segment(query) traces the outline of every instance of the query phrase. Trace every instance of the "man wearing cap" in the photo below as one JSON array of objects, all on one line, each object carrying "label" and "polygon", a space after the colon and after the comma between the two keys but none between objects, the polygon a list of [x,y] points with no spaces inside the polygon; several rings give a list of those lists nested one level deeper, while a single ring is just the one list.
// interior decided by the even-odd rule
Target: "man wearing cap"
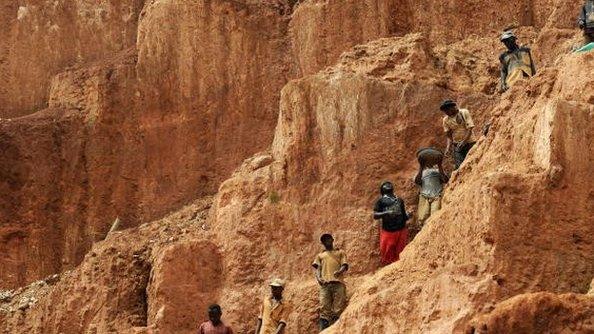
[{"label": "man wearing cap", "polygon": [[381,264],[385,266],[390,264],[399,260],[399,255],[404,249],[408,242],[408,229],[405,223],[410,219],[411,215],[406,212],[405,208],[404,201],[394,194],[394,188],[391,182],[386,181],[381,184],[380,189],[381,196],[377,201],[374,207],[374,212],[373,216],[375,220],[381,219],[382,223],[380,231],[380,248]]},{"label": "man wearing cap", "polygon": [[519,79],[534,76],[536,72],[530,49],[524,46],[522,47],[518,46],[516,37],[512,31],[505,31],[502,35],[500,40],[508,49],[500,55],[501,69],[501,90],[505,91],[515,84]]},{"label": "man wearing cap", "polygon": [[265,297],[263,301],[257,323],[256,334],[280,334],[285,332],[287,321],[290,311],[290,307],[283,299],[282,294],[284,290],[284,281],[277,278],[272,280],[270,284],[271,290],[271,297]]},{"label": "man wearing cap", "polygon": [[447,156],[453,147],[453,156],[455,164],[455,169],[458,169],[475,143],[473,136],[474,123],[468,109],[459,109],[455,101],[447,100],[441,104],[440,109],[445,115],[442,120],[443,128],[447,138],[447,143],[445,152]]},{"label": "man wearing cap", "polygon": [[347,271],[349,267],[347,263],[345,253],[341,250],[334,248],[333,244],[334,240],[332,235],[328,234],[323,234],[320,240],[323,245],[325,250],[316,256],[312,265],[315,271],[315,276],[320,286],[320,307],[319,326],[321,331],[336,322],[346,306],[347,300],[346,291],[346,287],[343,280],[343,274]]}]

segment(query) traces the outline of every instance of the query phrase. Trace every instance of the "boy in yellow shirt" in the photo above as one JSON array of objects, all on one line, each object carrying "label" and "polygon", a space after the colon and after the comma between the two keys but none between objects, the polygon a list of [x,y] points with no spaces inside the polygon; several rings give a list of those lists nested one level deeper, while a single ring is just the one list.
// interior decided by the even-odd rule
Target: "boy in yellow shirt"
[{"label": "boy in yellow shirt", "polygon": [[341,250],[335,249],[333,245],[334,240],[331,234],[325,234],[321,236],[321,242],[324,246],[325,250],[317,255],[312,265],[315,271],[315,276],[320,286],[320,314],[319,325],[321,331],[336,322],[346,306],[347,299],[346,292],[346,288],[342,276],[348,270],[348,266],[345,253]]}]

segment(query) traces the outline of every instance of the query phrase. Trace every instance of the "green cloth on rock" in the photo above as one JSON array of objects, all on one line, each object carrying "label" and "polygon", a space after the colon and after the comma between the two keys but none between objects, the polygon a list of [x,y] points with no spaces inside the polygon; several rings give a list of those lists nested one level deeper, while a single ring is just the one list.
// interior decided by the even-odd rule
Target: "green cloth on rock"
[{"label": "green cloth on rock", "polygon": [[594,49],[594,41],[583,46],[574,52],[578,53],[593,51]]}]

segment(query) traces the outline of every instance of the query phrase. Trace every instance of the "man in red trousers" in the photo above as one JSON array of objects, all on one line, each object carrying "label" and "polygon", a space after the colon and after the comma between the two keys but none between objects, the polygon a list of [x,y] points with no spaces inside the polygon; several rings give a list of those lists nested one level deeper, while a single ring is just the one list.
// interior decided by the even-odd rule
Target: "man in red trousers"
[{"label": "man in red trousers", "polygon": [[384,266],[390,264],[399,260],[399,255],[408,243],[408,231],[406,223],[410,216],[405,209],[404,201],[395,195],[393,186],[391,182],[384,182],[380,188],[381,196],[376,203],[374,209],[374,219],[378,220],[382,219],[382,225],[380,235],[380,246],[381,262]]}]

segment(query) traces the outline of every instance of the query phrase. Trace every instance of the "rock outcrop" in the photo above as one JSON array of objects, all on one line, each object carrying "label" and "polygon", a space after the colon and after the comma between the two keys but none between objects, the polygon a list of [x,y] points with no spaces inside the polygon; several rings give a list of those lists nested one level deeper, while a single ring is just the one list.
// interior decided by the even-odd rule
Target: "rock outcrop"
[{"label": "rock outcrop", "polygon": [[587,333],[594,331],[594,304],[591,297],[581,295],[569,294],[558,295],[549,293],[535,293],[531,294],[519,295],[497,305],[492,312],[475,320],[468,326],[466,333],[486,334],[491,333]]},{"label": "rock outcrop", "polygon": [[[53,67],[40,75],[34,67],[26,77],[34,77],[40,96],[28,96],[37,101],[49,91],[48,108],[26,117],[0,120],[0,145],[3,152],[0,206],[0,255],[0,287],[15,287],[76,266],[93,243],[103,239],[115,218],[120,217],[123,229],[135,226],[142,222],[157,219],[199,197],[215,193],[218,186],[244,159],[268,146],[271,142],[278,111],[278,102],[281,88],[292,75],[290,60],[285,55],[288,48],[288,17],[279,11],[277,5],[265,2],[151,1],[141,12],[136,45],[114,56],[68,69],[54,76],[48,89],[50,75],[58,70]],[[1,87],[27,89],[10,76],[11,81]],[[63,43],[75,37],[64,32]],[[66,7],[78,8],[78,3]]]},{"label": "rock outcrop", "polygon": [[[594,131],[591,120],[594,110],[593,54],[565,54],[578,35],[569,28],[579,1],[426,3],[403,1],[248,1],[155,1],[147,2],[139,15],[137,42],[110,57],[62,71],[51,79],[47,109],[30,115],[0,122],[0,145],[4,155],[0,167],[0,237],[0,287],[13,287],[59,273],[25,287],[0,293],[0,330],[9,333],[193,333],[211,301],[223,304],[225,321],[239,333],[250,333],[269,278],[279,276],[288,280],[286,296],[293,309],[286,332],[291,334],[316,332],[317,287],[309,269],[323,232],[332,232],[352,263],[348,275],[349,307],[328,333],[530,333],[548,331],[592,332],[593,298],[587,294],[594,272],[594,181],[590,175],[594,152],[590,144]],[[381,181],[391,179],[412,212],[418,191],[411,180],[418,167],[414,154],[419,147],[442,145],[441,115],[437,107],[444,98],[454,98],[474,113],[478,142],[461,169],[454,173],[444,198],[444,206],[407,247],[398,263],[379,269],[376,226],[370,211]],[[516,23],[519,37],[533,46],[539,73],[503,94],[497,93],[499,30]],[[113,221],[119,217],[124,231],[107,233]],[[490,132],[482,137],[480,127],[491,122]]]}]

